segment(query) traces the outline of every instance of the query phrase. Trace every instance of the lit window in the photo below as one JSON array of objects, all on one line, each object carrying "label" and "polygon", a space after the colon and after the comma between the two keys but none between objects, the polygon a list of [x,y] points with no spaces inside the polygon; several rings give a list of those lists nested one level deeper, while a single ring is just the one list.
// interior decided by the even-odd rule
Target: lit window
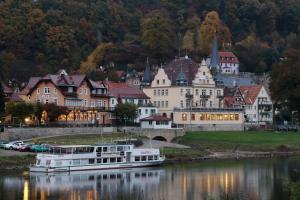
[{"label": "lit window", "polygon": [[187,121],[187,115],[188,114],[184,113],[182,115],[182,121]]},{"label": "lit window", "polygon": [[195,119],[195,114],[193,114],[195,113],[191,114],[191,120],[194,121]]}]

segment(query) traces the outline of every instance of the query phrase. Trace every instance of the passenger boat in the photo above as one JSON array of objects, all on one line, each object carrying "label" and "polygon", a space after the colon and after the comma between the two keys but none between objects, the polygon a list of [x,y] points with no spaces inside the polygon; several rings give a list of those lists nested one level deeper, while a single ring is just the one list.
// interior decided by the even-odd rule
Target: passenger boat
[{"label": "passenger boat", "polygon": [[132,144],[125,144],[114,143],[110,144],[88,145],[72,145],[54,146],[47,152],[37,154],[36,159],[36,163],[30,167],[30,172],[42,172],[46,173],[55,172],[63,172],[87,170],[100,170],[105,169],[126,168],[141,167],[159,165],[165,160],[165,156],[161,155],[159,149],[149,148],[137,148]]}]

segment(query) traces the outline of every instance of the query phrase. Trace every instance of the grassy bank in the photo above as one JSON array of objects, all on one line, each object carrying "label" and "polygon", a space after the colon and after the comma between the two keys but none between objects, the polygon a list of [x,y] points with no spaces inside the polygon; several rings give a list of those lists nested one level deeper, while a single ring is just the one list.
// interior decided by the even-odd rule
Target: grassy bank
[{"label": "grassy bank", "polygon": [[197,149],[208,149],[213,151],[236,150],[259,151],[285,151],[300,150],[300,133],[288,132],[290,133],[282,132],[269,132],[249,131],[247,132],[192,132],[188,133],[184,136],[179,139],[179,143],[190,146]]}]

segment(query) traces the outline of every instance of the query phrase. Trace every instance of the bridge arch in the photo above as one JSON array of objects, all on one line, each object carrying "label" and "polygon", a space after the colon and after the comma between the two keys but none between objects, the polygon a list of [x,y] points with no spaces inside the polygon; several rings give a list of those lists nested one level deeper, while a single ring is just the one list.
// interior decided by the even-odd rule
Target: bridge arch
[{"label": "bridge arch", "polygon": [[153,140],[164,141],[168,141],[165,137],[161,136],[156,136],[152,138]]}]

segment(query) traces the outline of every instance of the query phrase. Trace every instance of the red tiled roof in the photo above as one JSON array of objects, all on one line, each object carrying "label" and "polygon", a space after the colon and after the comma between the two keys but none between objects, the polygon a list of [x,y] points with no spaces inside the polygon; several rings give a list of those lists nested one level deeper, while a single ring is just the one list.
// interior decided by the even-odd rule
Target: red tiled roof
[{"label": "red tiled roof", "polygon": [[4,83],[0,83],[2,84],[3,92],[6,94],[12,94],[13,93],[13,89],[5,84]]},{"label": "red tiled roof", "polygon": [[121,78],[126,75],[125,71],[121,70],[118,70],[115,72],[118,77]]},{"label": "red tiled roof", "polygon": [[176,58],[171,61],[164,69],[168,77],[172,82],[173,85],[177,84],[176,83],[176,79],[178,75],[181,71],[181,67],[182,65],[182,69],[185,74],[187,79],[188,79],[188,84],[190,85],[194,79],[199,67],[199,65],[192,60],[193,59],[182,57],[178,58]]},{"label": "red tiled roof", "polygon": [[255,101],[258,95],[262,88],[262,85],[254,85],[252,86],[241,86],[239,87],[244,97],[246,105],[247,104],[253,104]]},{"label": "red tiled roof", "polygon": [[147,99],[149,99],[149,97],[142,91],[136,88],[132,87],[131,87],[125,83],[124,83],[106,82],[106,83],[108,90],[109,95],[116,96],[114,97],[129,98]]},{"label": "red tiled roof", "polygon": [[220,62],[223,63],[239,63],[239,60],[238,59],[233,52],[219,52]]},{"label": "red tiled roof", "polygon": [[244,99],[238,87],[234,87],[230,88],[229,87],[225,87],[224,90],[224,107],[230,107],[241,106],[245,104]]},{"label": "red tiled roof", "polygon": [[171,119],[160,115],[152,115],[154,116],[150,116],[142,119],[139,121],[171,121]]},{"label": "red tiled roof", "polygon": [[14,93],[13,93],[11,97],[9,99],[10,102],[23,102],[24,100],[18,95],[20,94]]}]

